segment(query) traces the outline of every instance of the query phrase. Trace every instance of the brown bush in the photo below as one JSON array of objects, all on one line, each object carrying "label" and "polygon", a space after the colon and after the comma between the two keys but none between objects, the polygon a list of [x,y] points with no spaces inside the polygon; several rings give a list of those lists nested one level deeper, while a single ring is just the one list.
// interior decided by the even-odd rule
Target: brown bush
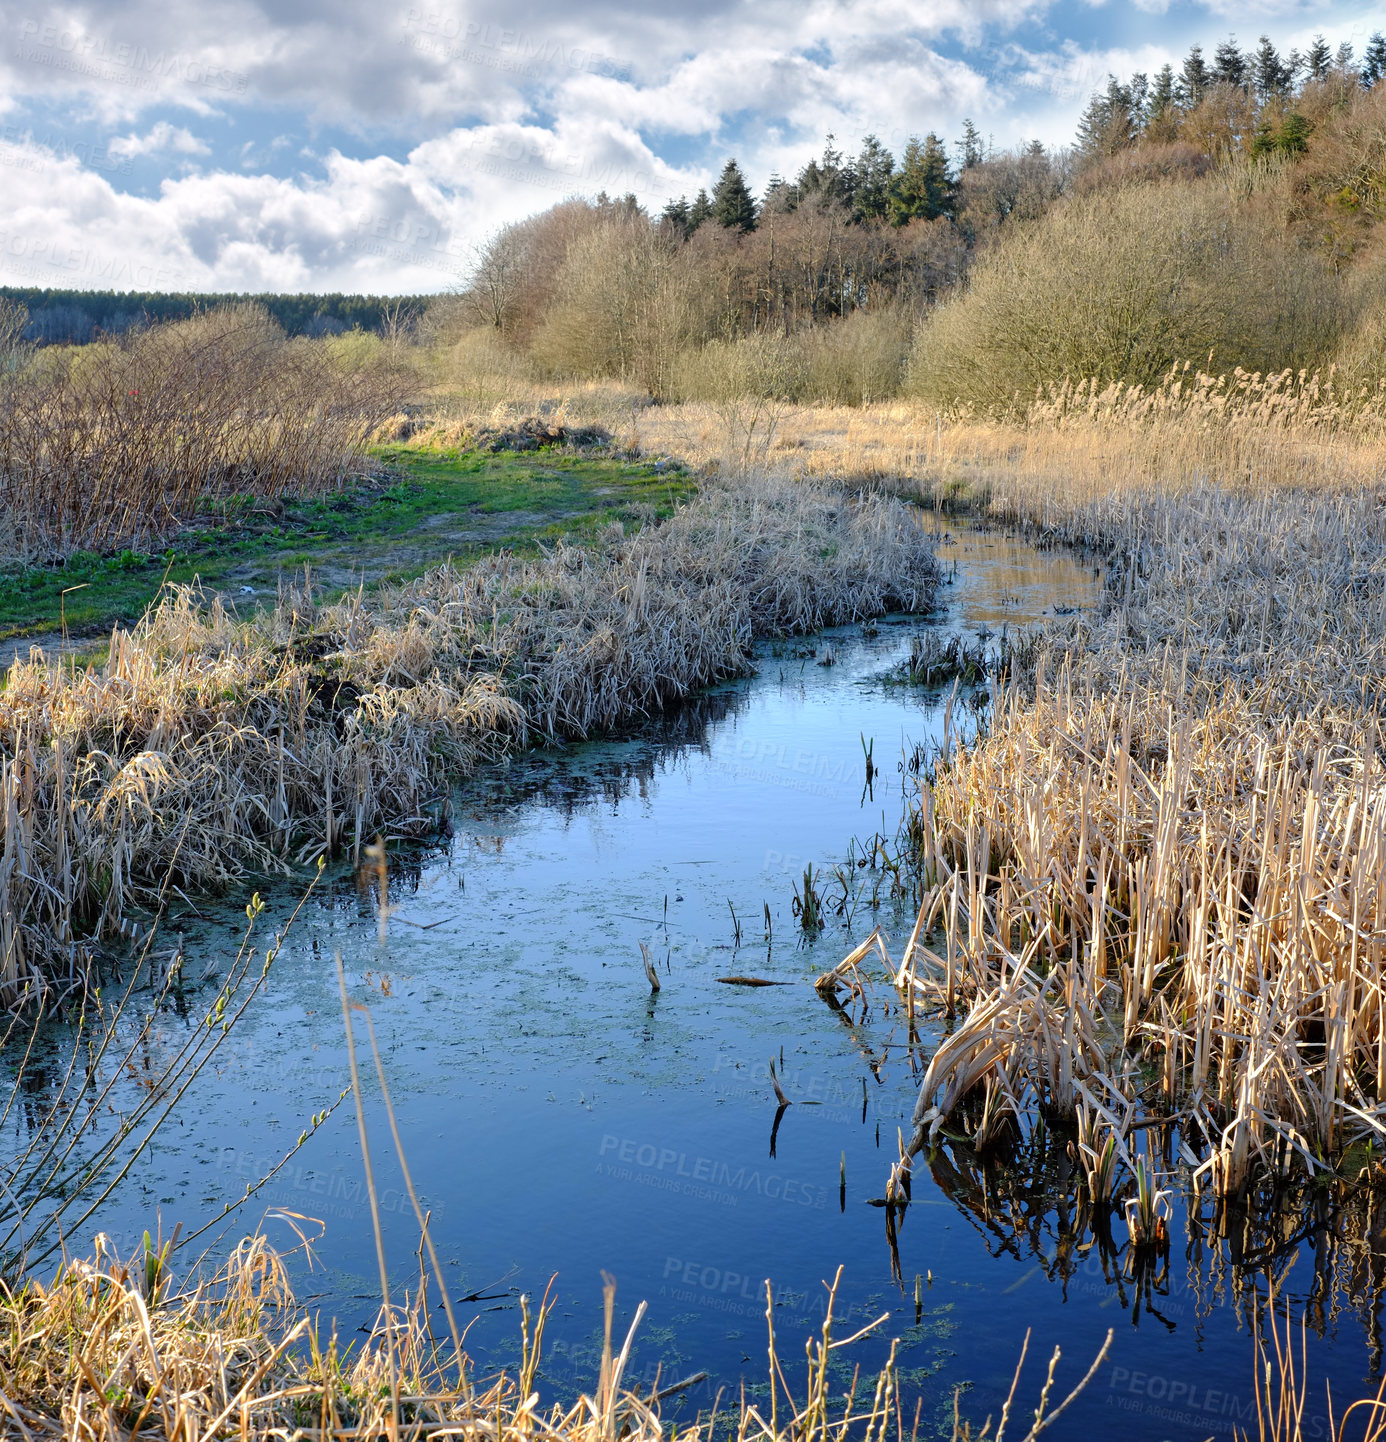
[{"label": "brown bush", "polygon": [[1316,365],[1337,345],[1343,315],[1340,283],[1325,262],[1293,246],[1269,208],[1258,204],[1252,180],[1240,171],[1197,182],[1136,185],[1074,197],[1028,229],[1014,232],[974,269],[967,293],[934,312],[918,330],[908,383],[913,393],[939,404],[968,404],[992,410],[1025,406],[1043,386],[1069,377],[1156,385],[1175,363],[1190,360],[1256,372]]},{"label": "brown bush", "polygon": [[329,345],[302,339],[289,341],[261,307],[242,305],[213,310],[112,342],[39,352],[0,379],[0,550],[20,555],[144,545],[180,526],[201,507],[241,494],[263,499],[320,490],[339,479],[380,419],[398,406],[405,376],[387,364],[345,365]]}]

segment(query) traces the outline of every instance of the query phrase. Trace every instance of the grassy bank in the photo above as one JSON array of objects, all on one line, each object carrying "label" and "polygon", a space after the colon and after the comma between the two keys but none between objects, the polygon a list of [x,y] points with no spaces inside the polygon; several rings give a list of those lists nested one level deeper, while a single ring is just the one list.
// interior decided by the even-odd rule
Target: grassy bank
[{"label": "grassy bank", "polygon": [[283,576],[310,568],[324,591],[337,596],[349,586],[410,580],[446,560],[466,561],[500,548],[528,557],[562,537],[590,536],[612,522],[637,525],[641,519],[665,517],[693,492],[690,477],[679,468],[613,457],[603,446],[574,449],[558,445],[531,453],[477,451],[466,435],[453,444],[376,445],[363,458],[372,475],[327,496],[288,496],[267,504],[247,496],[202,523],[187,523],[162,551],[71,552],[56,564],[0,567],[0,640],[57,634],[94,637],[136,623],[164,586],[199,584],[245,615],[275,598]]},{"label": "grassy bank", "polygon": [[169,592],[135,629],[115,631],[106,663],[81,669],[43,661],[12,667],[0,701],[0,978],[9,1001],[41,993],[54,975],[79,976],[94,943],[116,931],[132,906],[156,911],[163,897],[228,885],[249,867],[278,867],[348,848],[355,854],[378,831],[415,835],[445,824],[448,779],[525,738],[559,740],[611,729],[745,668],[754,637],[813,629],[884,611],[927,607],[939,577],[932,547],[916,515],[896,501],[821,485],[747,478],[734,485],[710,485],[666,520],[627,531],[614,522],[583,546],[564,542],[528,561],[505,551],[331,603],[302,587],[285,586],[273,608],[243,622],[189,590]]}]

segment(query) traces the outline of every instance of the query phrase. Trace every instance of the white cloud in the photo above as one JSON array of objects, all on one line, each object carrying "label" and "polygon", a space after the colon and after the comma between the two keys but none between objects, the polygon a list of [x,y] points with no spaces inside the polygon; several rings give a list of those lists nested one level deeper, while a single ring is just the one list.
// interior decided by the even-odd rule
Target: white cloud
[{"label": "white cloud", "polygon": [[[0,238],[0,278],[52,284],[403,291],[445,288],[465,273],[473,245],[496,227],[575,193],[634,191],[651,208],[710,182],[725,156],[735,153],[757,188],[775,171],[792,176],[830,131],[849,154],[869,131],[898,153],[908,135],[932,129],[951,138],[968,115],[1001,146],[1033,137],[1064,144],[1088,95],[1110,72],[1153,71],[1198,40],[1210,47],[1225,31],[1233,0],[1204,0],[1200,11],[1153,17],[1166,0],[1108,0],[1099,13],[1054,10],[1051,0],[718,0],[652,10],[625,0],[536,0],[520,14],[498,0],[233,0],[212,7],[173,0],[63,0],[59,6],[0,0],[0,23],[14,43],[0,49],[0,106],[7,114],[0,164],[10,175]],[[1278,13],[1295,17],[1282,28],[1360,42],[1369,26],[1345,1],[1243,0],[1235,10],[1244,45]],[[137,157],[166,167],[158,193],[132,196],[118,188]],[[33,139],[32,117],[64,116],[83,133]],[[218,117],[216,129],[180,124],[189,114]],[[1109,38],[1095,45],[1085,23]],[[1283,49],[1302,39],[1276,33]]]},{"label": "white cloud", "polygon": [[176,127],[166,121],[159,121],[143,136],[130,135],[113,139],[108,147],[111,154],[124,158],[132,158],[166,152],[187,156],[209,154],[209,147],[184,127]]}]

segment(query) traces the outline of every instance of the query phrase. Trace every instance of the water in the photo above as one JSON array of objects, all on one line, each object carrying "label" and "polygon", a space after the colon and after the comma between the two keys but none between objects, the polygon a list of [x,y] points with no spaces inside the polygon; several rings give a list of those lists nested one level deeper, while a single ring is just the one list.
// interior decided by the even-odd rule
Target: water
[{"label": "water", "polygon": [[[841,1363],[879,1364],[889,1337],[900,1336],[908,1406],[920,1399],[923,1436],[946,1427],[956,1386],[975,1420],[998,1411],[1027,1330],[1034,1329],[1023,1401],[1031,1408],[1051,1346],[1062,1340],[1061,1387],[1075,1381],[1113,1327],[1112,1354],[1056,1432],[1117,1426],[1132,1439],[1222,1437],[1253,1423],[1250,1313],[1266,1286],[1254,1261],[1240,1268],[1179,1198],[1167,1275],[1135,1278],[1070,1233],[1075,1187],[1060,1147],[1036,1148],[1032,1165],[985,1171],[948,1152],[918,1175],[893,1259],[878,1198],[916,1096],[901,1020],[879,986],[864,1017],[830,1009],[810,984],[880,922],[897,957],[914,918],[858,867],[854,907],[831,877],[853,840],[894,834],[910,779],[906,758],[941,729],[940,696],[880,683],[924,629],[993,633],[1093,599],[1094,573],[1073,558],[974,533],[945,549],[960,567],[938,618],[901,618],[761,651],[756,677],[724,686],[632,737],[525,756],[458,790],[452,841],[393,861],[388,929],[382,944],[373,897],[344,870],[331,871],[293,929],[262,996],[99,1221],[127,1252],[154,1218],[195,1227],[275,1166],[311,1115],[338,1095],[348,1076],[332,956],[341,951],[352,998],[370,1007],[409,1162],[462,1316],[476,1316],[468,1347],[483,1367],[517,1358],[520,1293],[538,1296],[557,1277],[544,1380],[557,1393],[593,1385],[599,1355],[602,1272],[618,1279],[618,1327],[649,1302],[627,1378],[668,1383],[704,1367],[711,1377],[669,1408],[708,1408],[717,1388],[764,1388],[766,1278],[771,1278],[781,1355],[794,1362],[840,1265],[837,1311],[847,1328],[887,1312],[887,1324]],[[282,1245],[322,1224],[313,1267],[298,1264],[299,1297],[349,1333],[371,1322],[380,1297],[355,1117],[346,1103],[247,1207],[226,1238],[259,1218]],[[1380,1225],[1325,1214],[1275,1250],[1279,1294],[1296,1319],[1308,1315],[1312,1375],[1350,1397],[1376,1368]],[[419,1235],[371,1079],[371,1136],[393,1287],[413,1285]],[[192,975],[224,955],[244,920],[231,911],[181,917]],[[829,926],[806,938],[793,912],[807,864],[822,874]],[[153,1048],[171,1047],[202,1012],[164,1016]],[[295,898],[276,884],[266,922],[281,926]],[[644,941],[663,984],[652,996],[640,960]],[[777,1117],[770,1060],[792,1105]],[[719,982],[732,974],[782,983],[754,988]],[[881,772],[866,786],[863,740]]]}]

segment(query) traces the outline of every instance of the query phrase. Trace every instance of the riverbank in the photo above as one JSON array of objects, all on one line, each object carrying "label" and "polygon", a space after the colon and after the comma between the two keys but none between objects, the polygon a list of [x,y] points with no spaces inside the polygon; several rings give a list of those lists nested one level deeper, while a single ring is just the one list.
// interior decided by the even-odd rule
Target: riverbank
[{"label": "riverbank", "polygon": [[563,542],[530,561],[504,552],[328,604],[309,587],[283,587],[275,606],[244,623],[188,587],[168,592],[137,627],[114,632],[108,661],[82,670],[41,659],[12,668],[1,696],[0,846],[25,860],[0,880],[0,983],[9,1002],[41,995],[53,974],[82,975],[89,950],[138,908],[151,917],[168,894],[216,891],[255,867],[272,869],[349,849],[355,857],[375,834],[422,834],[446,825],[446,780],[524,739],[559,740],[610,730],[744,668],[754,637],[808,630],[895,609],[926,610],[939,577],[932,546],[916,514],[900,501],[827,486],[753,477],[709,486],[668,518],[630,530],[613,523],[581,545]]}]

